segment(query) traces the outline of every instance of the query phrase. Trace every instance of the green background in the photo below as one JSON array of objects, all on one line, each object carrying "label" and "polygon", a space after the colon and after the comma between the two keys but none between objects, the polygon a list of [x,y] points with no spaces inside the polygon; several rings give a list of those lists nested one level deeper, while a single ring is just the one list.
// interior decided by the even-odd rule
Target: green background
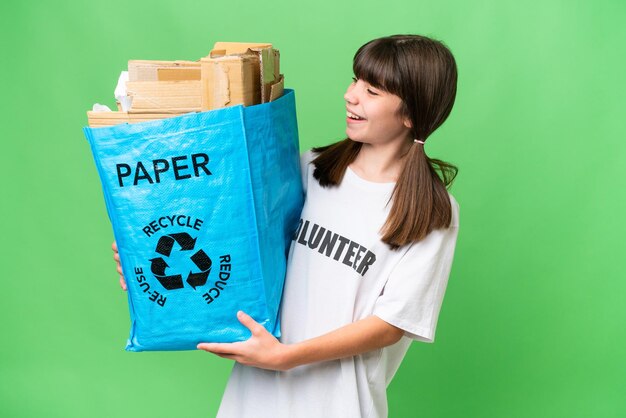
[{"label": "green background", "polygon": [[449,120],[427,141],[427,154],[459,165],[459,175],[451,191],[461,206],[461,228],[452,273],[440,317],[435,344],[414,343],[389,390],[390,417],[626,417],[624,224],[626,163],[624,26],[626,3],[622,1],[364,1],[268,2],[124,1],[86,2],[64,1],[4,1],[0,7],[2,50],[1,198],[2,264],[0,296],[0,417],[183,417],[215,415],[232,363],[204,352],[130,353],[123,351],[129,326],[126,296],[119,288],[109,245],[113,239],[93,158],[80,128],[86,124],[86,111],[96,102],[114,105],[113,92],[119,73],[130,59],[200,59],[217,40],[271,42],[279,49],[287,86],[296,90],[301,149],[342,139],[345,130],[343,93],[351,78],[351,60],[358,46],[373,38],[396,33],[417,33],[443,40],[456,56],[459,71],[458,98]]}]

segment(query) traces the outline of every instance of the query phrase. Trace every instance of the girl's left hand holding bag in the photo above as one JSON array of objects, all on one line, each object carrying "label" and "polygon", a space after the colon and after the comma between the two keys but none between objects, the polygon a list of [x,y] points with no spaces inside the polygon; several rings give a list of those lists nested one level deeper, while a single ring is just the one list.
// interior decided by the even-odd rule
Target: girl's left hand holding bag
[{"label": "girl's left hand holding bag", "polygon": [[278,370],[283,371],[291,368],[287,361],[288,345],[282,343],[251,317],[240,310],[237,314],[238,320],[251,331],[252,335],[248,340],[242,342],[228,343],[201,343],[197,345],[197,348],[217,355],[221,357],[234,360],[244,365],[271,370]]}]

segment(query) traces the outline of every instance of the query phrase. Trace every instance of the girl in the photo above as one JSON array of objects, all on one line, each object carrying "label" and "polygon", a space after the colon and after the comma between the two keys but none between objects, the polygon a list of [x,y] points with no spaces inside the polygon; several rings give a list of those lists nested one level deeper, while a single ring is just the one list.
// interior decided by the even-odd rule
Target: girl
[{"label": "girl", "polygon": [[277,339],[242,311],[237,317],[252,333],[250,340],[230,344],[201,342],[198,348],[235,361],[217,417],[291,417],[387,417],[386,390],[412,341],[432,342],[452,263],[459,224],[459,206],[447,190],[457,173],[457,167],[426,156],[424,142],[447,118],[453,106],[456,93],[457,71],[453,54],[440,42],[420,35],[396,35],[369,41],[358,50],[353,61],[354,77],[344,96],[346,107],[347,138],[328,146],[314,148],[301,156],[303,182],[306,198],[299,225],[291,244],[281,310],[281,340]]}]

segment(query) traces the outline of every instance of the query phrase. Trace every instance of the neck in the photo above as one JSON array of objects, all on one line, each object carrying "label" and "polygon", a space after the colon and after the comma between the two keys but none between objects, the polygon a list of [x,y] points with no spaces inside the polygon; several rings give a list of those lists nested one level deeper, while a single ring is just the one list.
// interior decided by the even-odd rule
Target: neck
[{"label": "neck", "polygon": [[351,165],[351,167],[364,177],[373,181],[389,182],[393,182],[397,181],[401,171],[405,155],[412,144],[407,141],[395,141],[384,144],[369,144],[363,143],[358,155]]}]

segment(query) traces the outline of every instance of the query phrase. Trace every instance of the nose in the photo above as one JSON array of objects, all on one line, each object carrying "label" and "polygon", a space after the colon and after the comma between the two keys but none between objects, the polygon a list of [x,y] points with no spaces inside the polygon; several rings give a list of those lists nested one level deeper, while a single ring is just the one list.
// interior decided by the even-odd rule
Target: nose
[{"label": "nose", "polygon": [[356,104],[358,101],[358,99],[354,93],[355,83],[351,83],[348,87],[345,94],[344,95],[344,99],[347,103],[352,104]]}]

